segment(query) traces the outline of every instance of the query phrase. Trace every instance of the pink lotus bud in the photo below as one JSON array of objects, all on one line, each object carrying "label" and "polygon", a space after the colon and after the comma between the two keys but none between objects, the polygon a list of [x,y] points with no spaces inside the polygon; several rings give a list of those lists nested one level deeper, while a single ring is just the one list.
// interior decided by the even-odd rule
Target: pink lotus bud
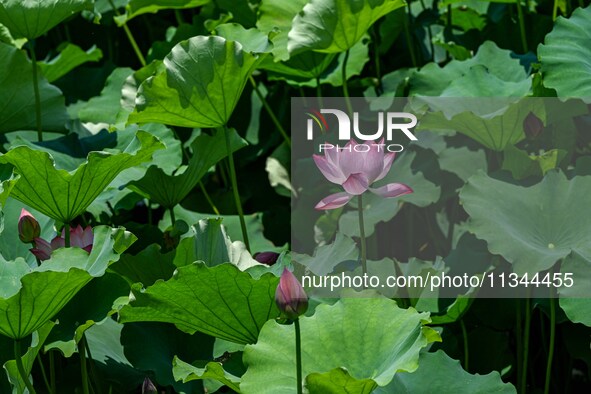
[{"label": "pink lotus bud", "polygon": [[542,120],[537,117],[533,112],[530,112],[524,120],[523,124],[524,132],[528,138],[536,138],[543,131],[544,127]]},{"label": "pink lotus bud", "polygon": [[146,377],[142,385],[142,394],[157,394],[157,390],[155,386],[150,379]]},{"label": "pink lotus bud", "polygon": [[40,226],[37,220],[33,216],[32,214],[23,208],[21,212],[18,224],[18,231],[20,240],[24,243],[31,243],[36,238],[40,236]]},{"label": "pink lotus bud", "polygon": [[52,247],[50,243],[41,238],[37,237],[33,241],[35,247],[29,250],[41,261],[50,259],[52,251]]},{"label": "pink lotus bud", "polygon": [[280,311],[288,318],[293,320],[306,312],[308,307],[308,298],[302,286],[296,277],[286,268],[284,268],[280,281],[275,294],[275,301]]},{"label": "pink lotus bud", "polygon": [[281,254],[274,252],[262,252],[254,254],[254,258],[255,260],[260,263],[265,264],[270,266],[276,263],[278,258]]}]

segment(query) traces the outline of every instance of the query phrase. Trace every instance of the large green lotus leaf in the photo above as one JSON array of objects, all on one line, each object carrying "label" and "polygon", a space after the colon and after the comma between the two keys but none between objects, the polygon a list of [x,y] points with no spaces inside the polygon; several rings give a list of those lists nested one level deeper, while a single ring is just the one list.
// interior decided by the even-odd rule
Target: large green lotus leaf
[{"label": "large green lotus leaf", "polygon": [[355,45],[372,25],[377,20],[388,13],[405,5],[404,1],[399,0],[312,0],[294,17],[288,36],[288,51],[291,55],[310,50],[327,53],[336,53],[346,51]]},{"label": "large green lotus leaf", "polygon": [[312,272],[317,275],[326,275],[332,273],[336,266],[345,261],[354,260],[356,262],[359,256],[359,251],[355,242],[353,239],[337,231],[335,239],[331,244],[318,246],[315,250],[313,256],[292,252],[292,260],[303,265]]},{"label": "large green lotus leaf", "polygon": [[274,295],[279,279],[271,274],[266,274],[255,280],[249,273],[241,271],[232,264],[223,264],[213,267],[208,267],[202,263],[195,263],[177,269],[176,275],[168,281],[159,281],[144,291],[136,287],[133,292],[135,299],[120,311],[121,322],[155,321],[172,323],[189,334],[198,331],[234,342],[247,344],[256,342],[260,329],[267,320],[277,317],[279,313],[274,300]]},{"label": "large green lotus leaf", "polygon": [[0,293],[0,333],[14,339],[22,339],[38,329],[57,314],[93,277],[102,276],[109,265],[118,259],[120,254],[134,241],[133,236],[121,229],[112,229],[103,225],[93,229],[94,237],[93,251],[89,254],[80,248],[62,248],[54,251],[51,258],[35,268],[30,268],[21,257],[9,262],[0,257],[0,281],[2,285]]},{"label": "large green lotus leaf", "polygon": [[[214,338],[200,333],[190,335],[180,331],[172,324],[149,322],[151,323],[131,323],[125,324],[121,333],[121,339],[126,357],[136,369],[140,370],[154,377],[154,383],[163,386],[173,386],[178,393],[202,393],[201,382],[178,382],[173,373],[173,366],[177,356],[193,360],[209,360],[212,356]],[[147,342],[151,345],[146,346]]]},{"label": "large green lotus leaf", "polygon": [[245,146],[246,142],[232,129],[228,130],[216,130],[213,136],[202,134],[192,142],[193,154],[186,168],[181,174],[168,175],[161,169],[155,166],[150,167],[143,178],[130,183],[128,187],[146,196],[151,200],[167,208],[173,207],[182,201],[193,189],[210,168],[228,155],[225,142],[225,133],[230,133],[230,141],[233,153]]},{"label": "large green lotus leaf", "polygon": [[288,50],[288,33],[292,26],[293,19],[304,7],[307,3],[307,0],[296,0],[288,2],[277,0],[262,0],[259,9],[257,24],[258,29],[266,33],[274,33],[271,39],[273,46],[272,50],[273,56],[277,61],[287,61],[290,57]]},{"label": "large green lotus leaf", "polygon": [[133,255],[127,253],[123,254],[117,263],[109,268],[126,280],[129,284],[140,283],[147,287],[153,285],[157,280],[161,279],[165,280],[171,278],[176,267],[173,263],[174,256],[174,252],[162,253],[160,246],[156,244],[152,244],[147,247],[137,254]]},{"label": "large green lotus leaf", "polygon": [[[0,82],[0,125],[0,133],[22,130],[36,130],[35,99],[33,84],[32,64],[26,57],[24,52],[14,47],[0,42]],[[40,75],[38,82],[40,95],[42,126],[44,131],[54,131],[63,132],[68,118],[66,111],[64,97],[58,88],[50,84]]]},{"label": "large green lotus leaf", "polygon": [[546,87],[555,89],[558,95],[562,97],[591,97],[591,31],[589,27],[591,23],[591,5],[584,8],[577,8],[568,19],[559,16],[553,29],[545,38],[545,43],[538,46],[538,55],[542,65],[543,82]]},{"label": "large green lotus leaf", "polygon": [[458,361],[451,358],[441,350],[434,353],[422,353],[419,360],[419,367],[414,373],[401,373],[396,375],[394,379],[388,386],[379,388],[373,393],[378,394],[430,394],[435,392],[461,394],[513,394],[517,391],[512,384],[503,382],[499,373],[495,371],[485,375],[475,374],[470,374],[463,369]]},{"label": "large green lotus leaf", "polygon": [[[410,186],[414,192],[395,199],[383,198],[371,193],[365,193],[363,197],[365,233],[367,237],[374,233],[375,227],[379,222],[386,222],[395,217],[403,203],[409,203],[421,207],[427,206],[437,201],[441,193],[441,187],[426,179],[423,173],[414,168],[416,158],[418,157],[416,152],[409,151],[396,158],[388,175],[382,180],[372,186],[377,187],[390,183],[398,182]],[[339,229],[346,235],[353,237],[359,237],[358,211],[352,210],[343,214],[339,220]]]},{"label": "large green lotus leaf", "polygon": [[240,394],[239,384],[241,379],[225,371],[221,363],[213,361],[208,363],[202,368],[184,362],[176,356],[173,360],[173,370],[174,378],[183,382],[184,383],[196,380],[211,379],[219,382]]},{"label": "large green lotus leaf", "polygon": [[261,60],[263,55],[258,56],[244,51],[241,44],[215,36],[197,36],[177,44],[164,60],[165,70],[143,82],[139,88],[134,112],[128,117],[128,122],[144,123],[152,122],[185,127],[204,127],[211,128],[223,126],[227,123],[236,105],[248,78]]},{"label": "large green lotus leaf", "polygon": [[581,197],[591,192],[591,176],[576,176],[569,180],[561,171],[549,171],[541,182],[529,187],[523,187],[491,178],[482,172],[470,178],[466,186],[459,192],[463,207],[470,216],[469,229],[479,238],[487,241],[490,252],[501,255],[511,263],[518,274],[533,273],[547,269],[574,251],[591,257],[591,222],[585,219],[591,214],[588,204],[581,204]]},{"label": "large green lotus leaf", "polygon": [[558,290],[560,297],[560,306],[564,311],[567,317],[574,323],[581,323],[591,327],[591,255],[583,256],[577,253],[572,253],[562,261],[561,268],[562,278],[565,278],[565,274],[569,274],[574,281],[571,287],[564,286]]},{"label": "large green lotus leaf", "polygon": [[0,163],[9,163],[13,165],[15,173],[20,177],[11,191],[11,196],[19,200],[56,220],[67,223],[82,213],[119,173],[125,169],[138,165],[150,159],[155,151],[162,148],[163,144],[155,137],[145,131],[138,131],[137,135],[122,153],[96,152],[89,152],[87,161],[72,172],[56,168],[53,159],[48,153],[31,149],[27,146],[21,146],[14,148],[0,157]]},{"label": "large green lotus leaf", "polygon": [[246,248],[243,242],[239,241],[232,242],[226,234],[225,229],[222,225],[222,218],[210,219],[202,219],[192,227],[195,236],[193,236],[182,239],[176,249],[176,254],[174,260],[174,264],[178,267],[186,266],[197,261],[203,261],[206,265],[210,267],[230,262],[242,270],[244,270],[258,264],[252,257]]},{"label": "large green lotus leaf", "polygon": [[460,112],[450,117],[446,116],[444,112],[429,112],[420,119],[420,129],[446,132],[453,130],[462,133],[490,149],[497,151],[502,151],[506,148],[517,143],[525,138],[523,122],[530,113],[534,113],[545,122],[546,113],[543,101],[532,99],[526,99],[508,105],[496,99],[496,103],[489,101],[490,107],[485,104],[481,104],[480,113],[475,113],[469,101],[464,101],[466,105],[462,113],[461,104],[447,111]]},{"label": "large green lotus leaf", "polygon": [[[50,333],[55,325],[53,322],[47,322],[35,332],[32,334],[31,343],[25,354],[22,354],[22,360],[24,369],[27,376],[29,376],[33,368],[36,359],[47,337]],[[18,393],[27,393],[25,384],[18,370],[15,359],[6,362],[3,367],[7,374],[9,382],[11,383]]]},{"label": "large green lotus leaf", "polygon": [[102,57],[102,51],[95,46],[93,46],[86,51],[75,45],[67,42],[65,45],[58,47],[59,55],[47,62],[39,62],[39,65],[46,79],[50,82],[54,81],[65,75],[70,71],[82,64],[89,62],[98,62]]},{"label": "large green lotus leaf", "polygon": [[195,8],[210,3],[211,0],[130,0],[125,9],[125,13],[119,16],[115,17],[115,20],[119,26],[123,25],[133,18],[146,13],[155,13],[161,10],[172,9],[182,9]]},{"label": "large green lotus leaf", "polygon": [[[481,45],[473,58],[462,61],[453,60],[443,67],[439,67],[436,63],[429,63],[419,71],[411,75],[409,81],[410,87],[409,96],[472,97],[481,97],[485,96],[498,97],[509,94],[519,97],[525,95],[531,87],[531,81],[519,60],[511,57],[511,51],[499,49],[493,41],[486,41]],[[477,84],[468,84],[468,82]]]},{"label": "large green lotus leaf", "polygon": [[341,368],[337,368],[325,373],[312,373],[306,377],[306,386],[310,394],[333,394],[344,393],[369,394],[373,392],[377,385],[372,379],[366,379],[358,380],[351,377],[345,369]]},{"label": "large green lotus leaf", "polygon": [[272,48],[272,44],[269,40],[269,35],[255,28],[246,29],[242,25],[235,23],[225,23],[215,27],[215,34],[226,39],[226,40],[239,42],[242,46],[242,48],[245,52],[254,53],[263,53],[270,52]]},{"label": "large green lotus leaf", "polygon": [[[345,368],[352,378],[360,380],[370,379],[380,386],[386,386],[398,372],[411,372],[417,369],[420,350],[429,343],[440,339],[432,329],[421,326],[429,321],[429,313],[418,313],[414,308],[402,309],[397,306],[395,301],[383,297],[359,298],[346,296],[333,305],[322,304],[316,307],[314,315],[300,317],[302,348],[302,373],[304,377],[312,373],[324,373],[336,368]],[[264,326],[255,345],[246,346],[244,353],[243,360],[248,369],[242,378],[240,388],[243,394],[288,393],[295,393],[296,381],[295,358],[295,333],[293,325],[282,325],[270,320]]]},{"label": "large green lotus leaf", "polygon": [[93,0],[30,0],[26,1],[20,0],[3,0],[0,4],[0,22],[8,28],[14,38],[24,37],[28,39],[33,39],[39,37],[64,20],[77,12],[84,10],[92,10],[93,6]]}]

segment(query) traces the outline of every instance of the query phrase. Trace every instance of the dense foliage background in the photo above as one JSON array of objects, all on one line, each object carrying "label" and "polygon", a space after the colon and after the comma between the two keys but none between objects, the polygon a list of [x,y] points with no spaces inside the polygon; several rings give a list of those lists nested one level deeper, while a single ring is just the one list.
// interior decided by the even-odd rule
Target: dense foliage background
[{"label": "dense foliage background", "polygon": [[[290,98],[295,97],[365,96],[506,97],[591,97],[591,8],[586,0],[527,1],[277,0],[0,0],[0,169],[3,230],[0,236],[0,361],[6,373],[0,375],[0,393],[20,392],[105,393],[154,392],[142,385],[146,376],[164,393],[230,392],[259,393],[296,392],[292,325],[281,319],[273,297],[283,266],[289,266],[291,198],[297,203],[321,176],[303,172],[296,189],[291,181]],[[479,270],[511,269],[531,262],[538,273],[567,271],[585,279],[591,262],[588,194],[591,189],[590,108],[580,101],[569,114],[553,114],[551,108],[510,115],[518,134],[484,137],[481,129],[427,133],[395,161],[396,179],[411,184],[416,193],[400,199],[386,214],[395,221],[382,220],[383,210],[367,213],[368,227],[399,233],[391,245],[393,264],[424,272],[443,268]],[[421,297],[311,300],[307,315],[301,318],[306,386],[311,393],[393,393],[588,392],[591,388],[591,302],[561,294],[562,298],[494,299],[459,298],[421,301]],[[347,246],[356,261],[358,235],[336,233],[340,217],[352,212],[341,210],[309,217],[317,231],[296,233],[313,240],[331,260],[331,245]],[[19,239],[18,224],[22,207],[31,212],[40,224],[40,238],[92,247],[90,254],[79,248],[48,248],[52,258],[36,258]],[[72,231],[92,226],[94,235],[85,245]],[[539,206],[558,206],[555,216],[540,214]],[[426,129],[437,130],[437,117]],[[320,109],[322,98],[309,106]]]}]

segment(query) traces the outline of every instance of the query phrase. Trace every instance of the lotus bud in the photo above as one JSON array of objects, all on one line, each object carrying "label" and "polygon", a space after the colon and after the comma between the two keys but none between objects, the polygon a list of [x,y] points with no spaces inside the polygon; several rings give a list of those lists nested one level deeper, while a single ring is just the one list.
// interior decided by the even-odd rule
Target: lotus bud
[{"label": "lotus bud", "polygon": [[32,243],[34,239],[40,236],[40,226],[37,220],[33,216],[32,214],[23,208],[21,212],[18,224],[18,229],[19,239],[24,243]]},{"label": "lotus bud", "polygon": [[142,394],[157,394],[157,390],[155,386],[152,382],[148,377],[146,377],[142,385]]},{"label": "lotus bud", "polygon": [[544,130],[544,125],[541,119],[536,116],[533,112],[530,112],[524,120],[523,124],[524,132],[528,138],[535,138]]},{"label": "lotus bud", "polygon": [[285,317],[294,320],[306,312],[308,307],[308,298],[302,286],[296,277],[286,268],[284,268],[280,281],[275,294],[275,300],[278,307]]},{"label": "lotus bud", "polygon": [[276,263],[278,258],[281,254],[274,252],[261,252],[254,255],[254,259],[258,262],[267,265],[271,266]]}]

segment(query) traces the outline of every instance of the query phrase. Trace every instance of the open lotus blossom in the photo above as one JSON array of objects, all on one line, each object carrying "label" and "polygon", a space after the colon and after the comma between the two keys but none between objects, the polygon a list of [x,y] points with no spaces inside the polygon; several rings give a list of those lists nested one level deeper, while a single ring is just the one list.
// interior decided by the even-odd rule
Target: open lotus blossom
[{"label": "open lotus blossom", "polygon": [[18,231],[19,239],[24,243],[31,243],[34,239],[39,237],[41,232],[40,226],[38,222],[32,214],[23,208],[20,215],[18,223]]},{"label": "open lotus blossom", "polygon": [[396,197],[414,192],[409,186],[401,183],[391,183],[378,188],[370,187],[373,183],[382,179],[388,174],[396,154],[392,152],[385,152],[383,141],[366,143],[364,149],[355,150],[355,146],[359,145],[353,138],[345,147],[339,148],[325,149],[325,155],[313,155],[314,160],[321,173],[331,182],[342,186],[345,191],[333,194],[321,200],[314,208],[321,210],[335,209],[344,206],[354,197],[362,194],[367,191],[386,198]]},{"label": "open lotus blossom", "polygon": [[[65,232],[63,229],[61,235],[57,236],[50,242],[38,237],[33,240],[35,247],[29,250],[41,261],[47,260],[51,257],[51,253],[55,250],[59,248],[65,247]],[[78,247],[83,249],[89,253],[91,252],[93,245],[94,238],[91,226],[88,226],[84,229],[79,225],[75,228],[70,228],[70,247]]]}]

